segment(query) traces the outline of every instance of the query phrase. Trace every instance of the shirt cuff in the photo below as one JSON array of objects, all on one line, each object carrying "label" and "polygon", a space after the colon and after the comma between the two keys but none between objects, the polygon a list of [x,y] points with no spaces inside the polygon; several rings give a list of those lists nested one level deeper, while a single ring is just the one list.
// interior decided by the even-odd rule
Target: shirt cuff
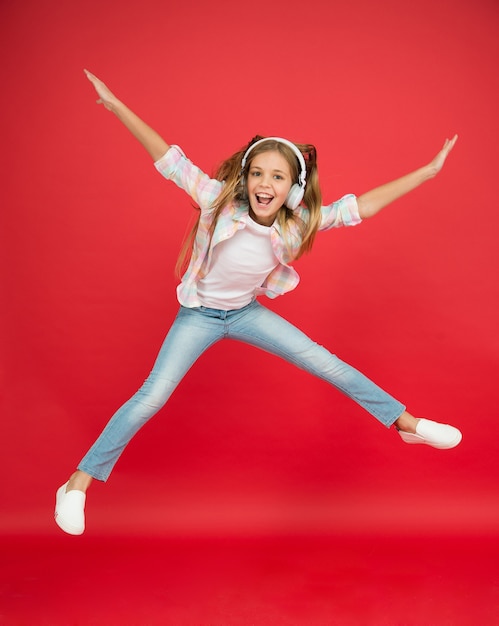
[{"label": "shirt cuff", "polygon": [[187,158],[185,154],[179,146],[175,145],[171,145],[165,154],[161,158],[154,162],[154,166],[157,170],[161,174],[169,179],[171,173],[175,168],[176,164],[183,158]]}]

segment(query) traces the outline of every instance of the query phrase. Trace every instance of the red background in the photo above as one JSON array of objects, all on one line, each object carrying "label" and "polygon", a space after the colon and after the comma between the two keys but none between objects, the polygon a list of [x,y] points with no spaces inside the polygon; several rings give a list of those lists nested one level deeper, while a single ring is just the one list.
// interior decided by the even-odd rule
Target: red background
[{"label": "red background", "polygon": [[293,0],[236,4],[232,1],[167,3],[151,0],[135,3],[35,1],[2,3],[0,11],[2,67],[1,164],[2,378],[1,531],[57,534],[52,518],[54,489],[65,480],[116,408],[135,391],[145,377],[176,311],[174,263],[192,213],[189,199],[160,178],[141,149],[113,117],[98,105],[82,68],[90,68],[171,143],[179,143],[194,161],[208,171],[256,134],[274,134],[317,145],[324,198],[329,202],[347,192],[359,193],[426,163],[455,131],[461,136],[441,175],[361,226],[320,236],[312,254],[296,263],[302,282],[294,293],[268,304],[403,400],[412,413],[454,423],[465,433],[461,447],[447,452],[406,446],[353,403],[306,374],[249,347],[225,342],[201,357],[165,409],[133,440],[106,487],[93,489],[88,528],[93,533],[368,531],[496,532],[499,515],[497,492],[498,257],[496,196],[498,125],[498,6],[495,0],[401,3],[397,0],[304,3]]}]

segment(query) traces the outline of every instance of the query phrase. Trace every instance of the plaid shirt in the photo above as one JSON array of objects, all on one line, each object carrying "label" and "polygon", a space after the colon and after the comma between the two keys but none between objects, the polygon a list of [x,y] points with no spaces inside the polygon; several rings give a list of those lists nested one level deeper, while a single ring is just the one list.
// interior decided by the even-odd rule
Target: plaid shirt
[{"label": "plaid shirt", "polygon": [[[171,146],[165,155],[155,163],[156,169],[166,178],[174,182],[191,196],[201,210],[200,219],[189,265],[177,290],[177,296],[180,303],[188,308],[202,306],[197,294],[197,280],[206,274],[210,266],[213,249],[219,243],[230,238],[240,229],[245,227],[249,217],[249,208],[247,204],[231,203],[224,207],[220,214],[210,243],[209,232],[212,221],[212,206],[222,190],[224,183],[209,177],[189,160],[178,146]],[[292,222],[287,237],[288,246],[285,245],[279,225],[275,223],[271,228],[271,240],[273,251],[279,263],[267,277],[261,287],[257,291],[256,295],[264,295],[273,298],[295,289],[299,281],[299,274],[288,264],[293,260],[301,245],[300,228]],[[319,230],[325,230],[336,227],[356,225],[361,222],[355,196],[350,194],[329,205],[321,207],[322,218]],[[308,221],[308,210],[301,206],[295,211],[304,222]]]}]

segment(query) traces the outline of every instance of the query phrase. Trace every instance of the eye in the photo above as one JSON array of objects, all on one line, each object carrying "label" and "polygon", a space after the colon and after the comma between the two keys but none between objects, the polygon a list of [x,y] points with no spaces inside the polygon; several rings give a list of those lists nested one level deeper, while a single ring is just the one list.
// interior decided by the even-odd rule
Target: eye
[{"label": "eye", "polygon": [[250,173],[251,176],[259,176],[261,175],[260,171],[256,170],[252,170]]},{"label": "eye", "polygon": [[282,180],[283,178],[283,176],[279,174],[277,174],[273,177],[278,180]]}]

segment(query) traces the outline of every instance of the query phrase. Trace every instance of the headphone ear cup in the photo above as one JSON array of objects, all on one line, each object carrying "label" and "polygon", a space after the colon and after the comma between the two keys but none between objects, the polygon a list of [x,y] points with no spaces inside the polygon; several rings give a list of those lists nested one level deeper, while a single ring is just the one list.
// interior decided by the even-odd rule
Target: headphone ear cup
[{"label": "headphone ear cup", "polygon": [[304,194],[304,188],[295,182],[291,187],[285,202],[285,204],[288,208],[292,210],[296,210],[299,206],[303,198]]}]

